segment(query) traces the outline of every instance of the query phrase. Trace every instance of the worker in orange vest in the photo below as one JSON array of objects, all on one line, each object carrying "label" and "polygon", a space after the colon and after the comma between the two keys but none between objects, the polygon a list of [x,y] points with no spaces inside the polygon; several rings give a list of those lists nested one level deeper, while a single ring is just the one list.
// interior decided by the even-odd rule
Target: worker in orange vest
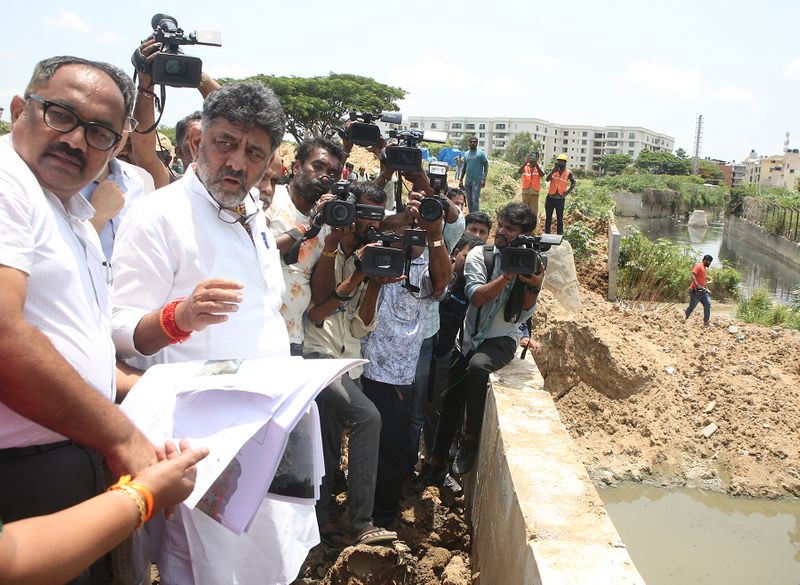
[{"label": "worker in orange vest", "polygon": [[539,201],[539,195],[541,187],[541,180],[545,174],[538,163],[539,154],[535,152],[529,154],[526,160],[517,172],[522,175],[522,202],[534,211],[534,215],[538,215]]},{"label": "worker in orange vest", "polygon": [[565,167],[568,160],[568,154],[560,154],[556,159],[555,165],[546,178],[549,183],[549,190],[546,199],[545,211],[546,217],[544,233],[550,233],[553,211],[555,211],[557,216],[557,234],[563,234],[563,216],[566,196],[574,189],[576,182],[571,171]]}]

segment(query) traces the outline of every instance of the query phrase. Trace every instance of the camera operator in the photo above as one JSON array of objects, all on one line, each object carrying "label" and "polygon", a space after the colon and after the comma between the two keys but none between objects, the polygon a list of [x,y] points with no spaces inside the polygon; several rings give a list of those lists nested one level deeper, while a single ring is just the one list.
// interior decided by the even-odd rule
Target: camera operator
[{"label": "camera operator", "polygon": [[[403,215],[409,218],[409,223],[416,222],[425,233],[429,255],[425,257],[422,246],[413,246],[408,280],[405,284],[395,283],[382,287],[379,301],[376,329],[362,339],[362,353],[370,362],[364,366],[362,381],[365,395],[375,403],[382,420],[377,481],[373,514],[377,526],[386,526],[395,518],[404,482],[411,474],[416,457],[421,426],[414,423],[418,417],[424,422],[424,402],[416,403],[413,386],[421,348],[427,332],[427,317],[429,309],[442,299],[452,276],[452,267],[442,234],[443,223],[440,219],[429,221],[422,220],[417,194],[413,194]],[[404,233],[408,226],[396,227],[396,233]],[[411,287],[416,287],[417,292],[412,292]]]},{"label": "camera operator", "polygon": [[[463,339],[450,370],[449,387],[445,393],[433,450],[429,464],[433,473],[443,475],[446,471],[445,460],[455,433],[462,410],[466,403],[466,422],[462,441],[452,468],[454,474],[463,475],[472,469],[477,451],[484,409],[489,374],[501,368],[512,359],[521,335],[519,324],[533,314],[537,298],[544,279],[544,267],[536,274],[526,275],[501,272],[500,252],[518,236],[532,234],[536,224],[536,217],[530,208],[521,203],[510,203],[500,210],[497,216],[497,229],[491,262],[485,260],[483,247],[474,247],[467,256],[464,270],[465,292],[470,301],[463,327]],[[507,322],[503,310],[515,286],[524,287],[522,310],[518,322]]]},{"label": "camera operator", "polygon": [[[359,367],[345,374],[321,391],[317,399],[320,413],[325,471],[316,510],[322,540],[330,546],[339,547],[354,543],[375,544],[395,540],[396,533],[375,527],[372,520],[381,422],[380,414],[373,403],[365,396],[361,388]],[[306,358],[362,358],[360,339],[375,327],[376,304],[381,285],[394,279],[371,277],[367,282],[365,273],[357,268],[366,243],[368,230],[380,228],[380,221],[357,218],[351,227],[332,230],[325,239],[322,254],[311,277],[312,302],[308,311],[308,323],[304,344]],[[343,431],[348,422],[350,426],[348,449],[348,493],[349,535],[340,534],[331,518],[332,483],[339,467]],[[358,204],[383,206],[386,198],[384,191],[372,183],[361,183],[352,187]]]},{"label": "camera operator", "polygon": [[541,181],[545,174],[538,162],[539,157],[539,153],[533,152],[528,155],[525,162],[521,166],[518,171],[522,178],[522,202],[530,207],[535,214],[538,215],[539,199],[539,195],[541,188]]},{"label": "camera operator", "polygon": [[336,178],[340,173],[346,157],[340,146],[322,137],[304,140],[297,148],[293,169],[293,176],[287,188],[277,186],[270,206],[266,212],[271,231],[275,237],[281,257],[281,265],[286,286],[282,301],[281,313],[286,323],[289,334],[292,355],[303,355],[302,346],[304,335],[304,314],[311,301],[311,277],[314,267],[322,254],[324,241],[331,229],[327,226],[320,227],[311,221],[332,196],[326,194]]},{"label": "camera operator", "polygon": [[[136,49],[134,61],[138,77],[137,99],[134,111],[134,117],[138,122],[139,132],[133,132],[131,136],[133,151],[134,162],[152,175],[156,189],[166,186],[172,181],[171,173],[158,156],[158,149],[157,138],[155,129],[147,133],[140,133],[155,124],[155,113],[154,108],[156,97],[152,75],[152,63],[155,56],[163,47],[150,36]],[[207,97],[210,93],[220,88],[220,84],[203,72],[198,89],[203,98]],[[184,171],[188,168],[184,164]]]}]

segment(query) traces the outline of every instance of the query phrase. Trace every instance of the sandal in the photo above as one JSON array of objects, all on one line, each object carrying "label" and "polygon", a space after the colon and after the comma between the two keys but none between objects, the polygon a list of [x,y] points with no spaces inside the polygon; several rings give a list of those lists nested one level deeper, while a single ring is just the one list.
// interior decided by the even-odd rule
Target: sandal
[{"label": "sandal", "polygon": [[398,540],[398,536],[396,532],[379,527],[373,527],[359,537],[356,538],[353,543],[355,545],[363,544],[368,545],[378,545],[387,544]]}]

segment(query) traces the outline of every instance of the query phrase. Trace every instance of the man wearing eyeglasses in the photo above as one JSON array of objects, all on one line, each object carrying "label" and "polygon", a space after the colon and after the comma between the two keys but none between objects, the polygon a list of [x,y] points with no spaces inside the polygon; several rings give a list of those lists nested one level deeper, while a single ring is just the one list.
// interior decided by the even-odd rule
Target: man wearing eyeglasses
[{"label": "man wearing eyeglasses", "polygon": [[[289,356],[289,336],[280,312],[284,286],[277,244],[266,222],[256,186],[264,176],[272,156],[284,136],[285,116],[273,92],[259,83],[231,83],[210,94],[204,102],[200,133],[193,133],[191,147],[198,157],[181,179],[140,200],[125,217],[114,246],[113,333],[117,351],[134,368],[145,369],[155,364],[195,360],[236,359]],[[172,520],[155,519],[148,525],[157,545],[156,558],[163,585],[201,585],[228,582],[254,582],[247,576],[259,572],[267,583],[281,582],[280,573],[300,570],[287,555],[312,534],[316,520],[313,508],[265,499],[248,533],[236,536],[197,510],[180,509]],[[267,520],[286,527],[280,532],[263,529]]]},{"label": "man wearing eyeglasses", "polygon": [[[133,86],[130,78],[113,66],[72,57],[53,57],[37,64],[24,96],[15,96],[11,101],[12,132],[0,140],[0,357],[3,365],[0,369],[0,519],[7,521],[56,512],[90,498],[104,489],[101,459],[103,455],[115,475],[139,472],[157,455],[155,449],[114,405],[116,376],[108,295],[109,269],[96,233],[88,221],[95,211],[77,192],[101,173],[123,135],[132,128]],[[107,583],[111,576],[104,558],[78,578],[74,583]]]}]

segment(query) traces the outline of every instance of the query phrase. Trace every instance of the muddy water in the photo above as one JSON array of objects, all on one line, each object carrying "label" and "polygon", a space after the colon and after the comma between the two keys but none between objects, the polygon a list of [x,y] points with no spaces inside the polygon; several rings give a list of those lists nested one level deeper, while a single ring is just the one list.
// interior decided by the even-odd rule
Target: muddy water
[{"label": "muddy water", "polygon": [[628,230],[628,226],[634,226],[641,230],[650,240],[664,238],[676,244],[689,247],[695,250],[698,257],[709,253],[715,258],[713,266],[719,266],[719,260],[727,260],[741,273],[742,279],[740,287],[745,294],[750,294],[754,289],[763,288],[768,290],[775,301],[782,303],[790,303],[792,290],[800,286],[800,272],[777,259],[767,251],[756,248],[750,244],[724,233],[722,223],[715,223],[706,228],[690,228],[685,224],[676,224],[670,219],[642,219],[625,217],[617,219],[617,223],[624,235]]},{"label": "muddy water", "polygon": [[800,585],[800,500],[780,501],[739,498],[702,490],[677,488],[666,489],[636,484],[624,484],[619,487],[598,490],[608,512],[640,573],[648,585],[755,585]]}]

